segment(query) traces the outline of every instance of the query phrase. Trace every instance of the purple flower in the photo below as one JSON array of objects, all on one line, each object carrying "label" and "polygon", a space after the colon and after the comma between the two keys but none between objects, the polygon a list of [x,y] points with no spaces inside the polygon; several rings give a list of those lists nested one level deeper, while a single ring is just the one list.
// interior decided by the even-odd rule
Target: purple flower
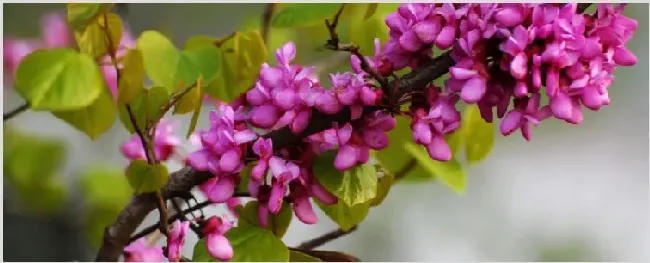
[{"label": "purple flower", "polygon": [[162,247],[156,246],[150,246],[148,243],[147,238],[143,237],[133,242],[124,249],[124,258],[126,262],[160,262],[164,261],[164,257]]},{"label": "purple flower", "polygon": [[181,251],[184,244],[185,240],[186,233],[190,226],[190,221],[181,221],[177,220],[172,224],[172,228],[170,232],[169,231],[169,236],[167,240],[167,252],[169,261],[175,262],[181,260]]},{"label": "purple flower", "polygon": [[206,243],[207,249],[210,255],[215,258],[221,260],[229,260],[233,257],[234,253],[233,249],[229,241],[224,235],[226,233],[233,227],[233,222],[224,220],[223,218],[212,216],[207,220],[202,232],[206,235]]},{"label": "purple flower", "polygon": [[291,182],[299,177],[300,169],[297,165],[291,162],[288,162],[277,156],[272,156],[269,161],[269,165],[273,176],[272,183],[272,187],[268,202],[268,208],[271,213],[276,214],[280,211],[287,187]]},{"label": "purple flower", "polygon": [[[167,161],[173,154],[176,148],[180,143],[180,139],[174,136],[174,129],[180,124],[176,121],[169,121],[162,118],[156,127],[153,144],[156,159],[162,161]],[[140,138],[136,133],[126,142],[121,147],[121,151],[124,156],[129,159],[147,159],[146,154]]]},{"label": "purple flower", "polygon": [[530,125],[537,126],[541,120],[548,118],[550,114],[548,107],[539,110],[540,98],[540,94],[536,94],[529,98],[523,99],[516,107],[516,108],[508,112],[503,119],[500,125],[500,130],[503,135],[507,136],[509,135],[518,129],[521,129],[522,136],[527,140],[531,140]]}]

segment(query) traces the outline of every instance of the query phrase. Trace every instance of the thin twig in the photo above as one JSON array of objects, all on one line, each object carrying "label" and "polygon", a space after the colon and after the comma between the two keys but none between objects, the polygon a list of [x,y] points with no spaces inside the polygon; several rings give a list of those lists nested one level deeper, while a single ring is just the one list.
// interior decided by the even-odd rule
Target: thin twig
[{"label": "thin twig", "polygon": [[172,206],[178,211],[177,215],[179,215],[183,221],[189,221],[190,223],[190,227],[200,239],[201,238],[203,237],[203,232],[202,232],[200,227],[196,225],[190,220],[188,218],[181,208],[181,207],[180,203],[179,205],[176,199],[171,199]]},{"label": "thin twig", "polygon": [[29,103],[25,103],[17,108],[8,112],[8,113],[3,114],[3,122],[8,120],[29,109],[30,107]]},{"label": "thin twig", "polygon": [[339,238],[349,234],[354,231],[359,227],[355,225],[350,230],[346,231],[342,229],[338,229],[327,233],[320,236],[304,242],[299,245],[296,249],[303,250],[311,250],[318,247],[323,245],[331,241]]},{"label": "thin twig", "polygon": [[417,160],[414,158],[410,158],[408,162],[397,172],[395,173],[394,177],[396,182],[401,179],[402,179],[411,171],[416,167],[417,167]]},{"label": "thin twig", "polygon": [[262,38],[264,41],[264,43],[268,45],[268,40],[270,33],[270,23],[276,8],[277,8],[277,3],[267,3],[263,14],[262,13],[261,30],[261,34]]},{"label": "thin twig", "polygon": [[166,203],[159,190],[156,193],[156,194],[158,201],[159,219],[160,223],[159,226],[160,230],[165,236],[169,237],[169,231],[168,222],[164,219],[168,218],[167,213],[167,207]]},{"label": "thin twig", "polygon": [[[182,216],[193,212],[201,209],[215,203],[213,203],[208,200],[197,204],[187,209],[180,211],[176,214],[171,217],[166,221],[170,224],[177,220],[182,219]],[[129,243],[134,241],[155,231],[158,227],[158,223],[145,228],[141,231],[130,238]],[[250,194],[245,192],[236,192],[232,197],[250,197]]]},{"label": "thin twig", "polygon": [[336,51],[343,51],[350,52],[360,60],[362,70],[374,78],[381,86],[384,92],[388,92],[387,95],[393,95],[389,88],[389,84],[386,78],[382,77],[377,71],[371,68],[369,63],[364,55],[360,53],[359,46],[353,43],[351,44],[341,44],[340,39],[336,30],[339,20],[340,16],[344,9],[346,4],[344,2],[338,12],[334,16],[331,21],[326,19],[325,23],[330,35],[330,39],[327,42],[325,46],[327,48]]}]

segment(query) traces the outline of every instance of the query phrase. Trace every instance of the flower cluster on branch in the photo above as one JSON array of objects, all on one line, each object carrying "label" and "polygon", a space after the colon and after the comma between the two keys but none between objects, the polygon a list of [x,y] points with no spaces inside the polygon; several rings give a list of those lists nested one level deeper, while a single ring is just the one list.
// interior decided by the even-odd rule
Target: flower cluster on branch
[{"label": "flower cluster on branch", "polygon": [[[285,200],[291,202],[295,214],[305,224],[315,224],[317,219],[309,199],[314,198],[325,204],[337,204],[337,198],[323,187],[313,175],[312,164],[319,154],[333,149],[339,151],[332,165],[342,172],[370,160],[370,150],[381,150],[389,144],[387,133],[395,128],[396,122],[390,107],[383,107],[381,102],[392,101],[409,104],[409,111],[396,113],[412,119],[413,141],[426,147],[431,158],[446,162],[453,157],[444,136],[457,131],[462,123],[457,103],[477,104],[484,121],[493,122],[496,107],[496,117],[502,119],[500,126],[501,134],[508,135],[520,128],[525,139],[530,139],[530,127],[551,116],[575,124],[582,122],[582,105],[594,111],[609,103],[607,89],[612,82],[614,67],[635,65],[637,59],[625,46],[636,28],[636,21],[622,15],[623,5],[599,4],[597,14],[580,14],[576,4],[409,4],[401,4],[397,11],[385,17],[390,31],[390,40],[383,46],[376,40],[376,54],[363,61],[352,53],[350,61],[353,71],[329,75],[333,87],[323,87],[314,73],[314,68],[292,64],[297,49],[291,41],[276,51],[277,66],[263,65],[255,86],[230,105],[224,104],[210,114],[210,129],[198,132],[201,149],[187,156],[187,164],[197,171],[209,172],[214,176],[199,187],[212,203],[232,202],[237,185],[247,183],[250,196],[259,201],[259,222],[263,227],[268,223],[268,214],[277,214]],[[389,98],[370,72],[364,71],[360,64],[364,63],[384,77],[394,76],[393,72],[408,67],[415,72],[433,58],[435,48],[442,50],[451,48],[451,56],[455,63],[443,88],[430,84],[396,98]],[[345,107],[350,109],[350,121],[341,124],[334,122],[331,127],[304,138],[297,144],[273,148],[273,141],[263,135],[286,126],[298,137],[312,120],[314,110],[329,115],[339,114]],[[206,233],[218,233],[206,242],[211,255],[223,260],[233,256],[227,239],[218,236],[227,230],[231,223],[212,217],[204,227]],[[167,249],[168,257],[175,255],[170,248],[177,249],[185,231],[176,223]],[[549,98],[549,105],[542,105],[539,100],[545,93]],[[246,178],[241,175],[249,163],[254,163]],[[138,260],[152,252],[151,248],[142,249]],[[161,149],[173,144],[161,139]],[[376,110],[363,111],[370,106]],[[139,242],[131,245],[142,248]]]},{"label": "flower cluster on branch", "polygon": [[[595,111],[610,103],[608,88],[613,83],[615,67],[636,65],[637,58],[625,47],[637,28],[637,21],[623,15],[624,4],[599,4],[595,14],[584,14],[579,4],[492,4],[406,3],[384,18],[391,38],[385,43],[375,40],[375,55],[363,56],[356,45],[339,44],[336,28],[343,6],[332,21],[325,21],[332,37],[326,46],[333,50],[350,52],[350,71],[329,74],[330,88],[322,84],[314,67],[294,64],[297,48],[293,42],[287,42],[275,52],[277,65],[262,64],[257,78],[252,87],[231,103],[218,103],[218,109],[209,113],[210,128],[195,132],[191,137],[198,150],[181,157],[188,167],[174,175],[166,186],[155,192],[161,217],[160,228],[167,238],[165,247],[152,245],[139,234],[125,247],[129,236],[147,211],[154,209],[151,196],[138,194],[107,231],[98,259],[113,259],[117,250],[123,253],[125,261],[180,261],[186,236],[191,230],[205,239],[206,250],[212,258],[229,261],[235,253],[226,235],[237,223],[225,216],[197,217],[189,220],[180,210],[181,216],[167,219],[165,199],[178,196],[195,186],[214,204],[224,204],[236,219],[241,216],[238,209],[243,197],[256,199],[256,220],[263,228],[288,205],[299,220],[307,225],[319,222],[312,206],[312,199],[325,206],[345,201],[316,177],[314,163],[327,152],[336,152],[331,164],[339,172],[348,172],[371,161],[373,151],[380,151],[390,144],[388,133],[397,127],[397,116],[409,118],[413,141],[426,149],[431,159],[443,162],[452,160],[452,150],[446,139],[460,129],[463,122],[459,104],[476,105],[483,120],[490,123],[500,118],[500,131],[505,137],[519,130],[526,140],[531,140],[531,127],[551,117],[576,125],[583,121],[583,107]],[[158,164],[177,156],[182,141],[174,133],[176,123],[159,118],[138,130],[136,117],[129,103],[124,103],[136,133],[119,148],[126,158],[147,163],[132,167],[154,173],[167,168]],[[5,75],[15,75],[17,66],[25,56],[37,48],[68,47],[72,45],[72,31],[62,16],[55,14],[44,17],[43,40],[4,39]],[[122,66],[118,59],[136,43],[125,27],[119,43],[109,43],[108,53],[95,58],[101,65],[106,83],[116,100]],[[182,92],[173,92],[174,101],[163,106],[162,116],[198,83]],[[442,88],[432,81],[449,72]],[[219,46],[229,39],[225,38],[211,44]],[[398,77],[398,72],[405,69],[411,72]],[[136,208],[140,201],[147,204]]]}]

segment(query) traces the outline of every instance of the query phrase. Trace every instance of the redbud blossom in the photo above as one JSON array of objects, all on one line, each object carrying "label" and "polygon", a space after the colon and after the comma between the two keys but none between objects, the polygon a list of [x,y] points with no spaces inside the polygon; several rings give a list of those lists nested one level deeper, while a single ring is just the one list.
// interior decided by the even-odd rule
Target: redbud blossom
[{"label": "redbud blossom", "polygon": [[163,249],[159,246],[153,246],[149,245],[146,237],[143,237],[133,242],[124,249],[124,260],[127,262],[160,262],[164,261]]}]

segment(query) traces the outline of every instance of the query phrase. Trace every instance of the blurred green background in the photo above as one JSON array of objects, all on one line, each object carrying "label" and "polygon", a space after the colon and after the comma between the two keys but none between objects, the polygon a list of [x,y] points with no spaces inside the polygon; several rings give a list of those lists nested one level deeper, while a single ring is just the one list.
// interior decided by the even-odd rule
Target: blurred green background
[{"label": "blurred green background", "polygon": [[[584,124],[573,126],[557,121],[547,121],[533,131],[533,140],[527,143],[518,134],[507,138],[497,136],[494,150],[485,162],[469,168],[469,184],[466,196],[460,196],[435,182],[419,184],[400,184],[393,189],[384,204],[372,211],[356,233],[326,245],[322,249],[346,251],[366,261],[649,261],[648,214],[648,4],[630,4],[625,13],[638,21],[639,26],[628,46],[638,57],[637,66],[617,69],[615,83],[610,89],[612,104],[598,112],[586,112]],[[88,261],[93,259],[96,241],[101,229],[128,199],[129,188],[118,175],[127,163],[117,148],[129,137],[120,124],[93,143],[71,127],[47,113],[27,112],[4,124],[4,261]],[[234,30],[258,27],[264,4],[129,4],[120,14],[130,26],[134,36],[145,30],[159,30],[180,46],[190,37],[196,35],[225,36]],[[287,38],[297,41],[299,63],[336,64],[348,60],[331,52],[316,50],[326,39],[324,26],[315,26],[294,33],[286,30],[271,30],[271,61],[275,50]],[[40,14],[56,10],[64,11],[64,4],[3,4],[4,36],[38,37]],[[319,210],[320,223],[311,227],[294,220],[284,240],[289,246],[336,228]],[[24,103],[8,86],[3,92],[3,110],[6,112]],[[190,257],[196,237],[191,235],[183,252]],[[350,35],[342,25],[342,38],[361,38],[355,33]],[[207,114],[203,116],[197,128],[208,127]],[[143,226],[153,223],[158,216],[152,213]],[[181,116],[182,127],[188,127],[189,117]],[[181,164],[170,164],[171,171],[179,168]],[[372,46],[362,44],[368,55]],[[346,66],[334,66],[332,70],[341,70]],[[204,113],[214,107],[205,106]]]}]

